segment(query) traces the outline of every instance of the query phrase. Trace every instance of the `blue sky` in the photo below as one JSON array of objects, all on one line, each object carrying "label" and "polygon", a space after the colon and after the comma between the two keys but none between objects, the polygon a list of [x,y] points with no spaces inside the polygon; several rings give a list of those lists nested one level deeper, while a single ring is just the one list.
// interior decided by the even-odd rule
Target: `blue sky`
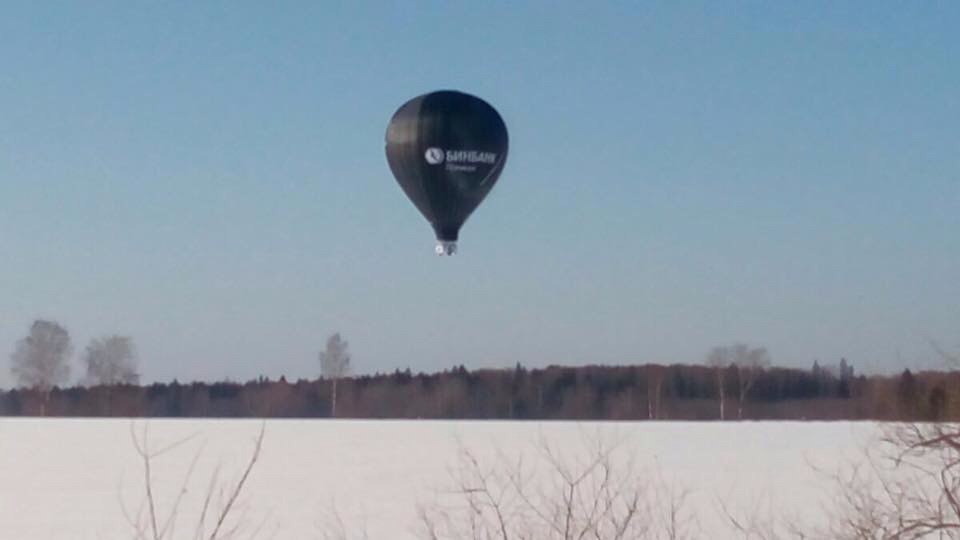
[{"label": "blue sky", "polygon": [[[409,367],[415,370],[560,363],[700,362],[709,347],[738,340],[767,346],[778,364],[801,366],[847,358],[860,370],[881,371],[939,365],[927,339],[960,349],[960,9],[956,3],[769,3],[387,2],[25,2],[4,4],[0,25],[0,350],[4,358],[36,317],[53,318],[70,328],[78,353],[91,337],[115,332],[134,336],[147,380],[315,376],[316,355],[328,334],[339,330],[349,341],[360,373]],[[510,130],[511,154],[501,181],[463,229],[459,255],[442,259],[434,256],[432,230],[395,185],[382,152],[385,126],[396,107],[416,95],[445,87],[480,95],[499,109]],[[12,383],[4,368],[0,385]]]}]

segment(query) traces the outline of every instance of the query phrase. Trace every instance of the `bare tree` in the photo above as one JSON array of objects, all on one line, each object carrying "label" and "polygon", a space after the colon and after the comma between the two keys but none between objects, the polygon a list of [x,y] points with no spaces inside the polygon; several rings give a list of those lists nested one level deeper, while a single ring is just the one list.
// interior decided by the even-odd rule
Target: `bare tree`
[{"label": "bare tree", "polygon": [[513,458],[501,455],[491,463],[486,463],[472,451],[462,447],[459,466],[452,474],[453,488],[446,499],[434,505],[420,508],[422,536],[431,540],[452,538],[491,539],[612,539],[666,538],[672,540],[696,537],[696,523],[686,506],[687,492],[673,486],[655,474],[643,475],[627,460],[620,460],[614,456],[617,446],[595,441],[586,443],[584,452],[573,455],[562,453],[542,439],[536,450],[538,456],[537,463],[546,464],[543,471],[520,457]]},{"label": "bare tree", "polygon": [[742,419],[743,409],[747,396],[759,373],[770,365],[770,357],[768,352],[764,347],[753,348],[742,343],[736,343],[731,345],[715,347],[709,351],[706,361],[707,365],[715,369],[717,381],[721,420],[725,420],[725,371],[732,366],[736,369],[738,381],[738,401],[737,418]]},{"label": "bare tree", "polygon": [[331,500],[329,508],[321,511],[325,516],[320,524],[320,532],[322,540],[369,540],[370,537],[368,532],[365,518],[345,521],[337,507],[335,501]]},{"label": "bare tree", "polygon": [[67,381],[70,373],[69,358],[72,353],[72,346],[68,331],[58,323],[40,319],[31,324],[29,335],[18,342],[11,358],[12,365],[11,371],[19,385],[40,390],[43,395],[40,415],[46,415],[46,407],[52,388]]},{"label": "bare tree", "polygon": [[707,354],[706,364],[715,369],[718,390],[719,402],[719,415],[721,421],[725,419],[725,387],[724,372],[732,362],[732,360],[729,347],[715,347]]},{"label": "bare tree", "polygon": [[[931,346],[951,369],[955,369],[960,368],[960,353],[953,353],[946,350],[935,340],[930,340]],[[898,351],[898,359],[899,357],[899,349]]]},{"label": "bare tree", "polygon": [[[143,498],[136,513],[132,513],[121,500],[122,510],[137,540],[164,540],[176,538],[190,538],[194,540],[212,540],[233,538],[243,525],[243,516],[234,516],[239,498],[260,456],[265,432],[265,423],[261,423],[260,430],[253,442],[253,449],[239,478],[233,484],[225,484],[220,482],[220,467],[216,468],[212,474],[199,509],[199,516],[190,533],[178,533],[176,529],[180,512],[200,454],[197,450],[189,464],[180,488],[164,512],[159,502],[164,499],[158,496],[153,467],[156,460],[191,440],[194,436],[189,436],[159,448],[151,448],[148,423],[138,435],[132,423],[130,430],[132,442],[143,466],[144,484]],[[263,524],[262,523],[247,536],[251,538],[256,536]]]},{"label": "bare tree", "polygon": [[350,372],[350,363],[351,359],[348,349],[348,342],[342,339],[338,332],[329,337],[326,343],[326,349],[320,353],[319,357],[321,365],[321,373],[324,378],[331,381],[331,417],[336,417],[337,391],[337,384],[339,379],[347,376]]},{"label": "bare tree", "polygon": [[83,362],[86,367],[86,381],[91,384],[107,385],[122,384],[138,384],[140,380],[140,375],[137,369],[136,351],[131,337],[113,335],[91,340],[86,349],[83,356]]},{"label": "bare tree", "polygon": [[[831,474],[837,488],[836,500],[830,505],[833,514],[828,536],[841,540],[880,539],[960,538],[960,425],[954,423],[932,422],[928,423],[896,423],[883,426],[881,438],[865,449],[862,463]],[[934,347],[948,364],[955,367],[958,357],[941,349],[934,343]]]},{"label": "bare tree", "polygon": [[837,488],[836,499],[830,506],[832,512],[828,536],[841,540],[879,539],[960,538],[960,427],[941,423],[926,424],[893,424],[886,426],[881,440],[865,451],[865,458],[862,463],[831,474]]},{"label": "bare tree", "polygon": [[666,369],[662,366],[649,364],[646,368],[647,380],[647,411],[648,419],[652,420],[661,418],[661,389]]},{"label": "bare tree", "polygon": [[769,352],[764,347],[751,348],[742,344],[737,344],[732,347],[732,359],[737,371],[739,395],[738,406],[738,419],[742,419],[744,406],[749,392],[759,374],[771,364]]},{"label": "bare tree", "polygon": [[751,504],[731,506],[723,497],[717,496],[717,508],[731,534],[746,540],[784,540],[788,539],[805,540],[829,540],[830,536],[822,532],[818,532],[797,515],[790,516],[784,512],[783,508],[775,506],[768,494],[758,494]]}]

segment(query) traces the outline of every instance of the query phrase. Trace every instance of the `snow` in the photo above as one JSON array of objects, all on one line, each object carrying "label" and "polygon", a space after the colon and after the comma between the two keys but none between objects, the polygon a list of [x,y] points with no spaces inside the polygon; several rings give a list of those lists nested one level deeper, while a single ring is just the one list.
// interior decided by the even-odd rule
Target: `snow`
[{"label": "snow", "polygon": [[[319,538],[334,520],[334,507],[351,533],[366,529],[370,538],[415,538],[418,530],[417,505],[428,505],[451,484],[450,474],[462,446],[485,458],[529,452],[541,437],[556,448],[577,449],[595,438],[620,441],[622,451],[646,470],[657,470],[665,480],[692,491],[691,501],[706,537],[725,538],[717,502],[721,498],[733,509],[773,508],[815,523],[829,495],[830,479],[813,468],[834,470],[855,459],[877,432],[877,425],[868,423],[765,422],[696,423],[692,422],[556,422],[267,420],[261,458],[253,470],[234,516],[241,519],[239,538]],[[131,428],[140,436],[146,424],[151,450],[191,437],[153,461],[159,520],[164,520],[193,460],[197,456],[172,538],[191,538],[212,473],[219,467],[221,484],[237,481],[261,424],[256,420],[0,419],[0,530],[5,539],[110,539],[134,537],[123,508],[135,515],[143,499],[144,471],[132,441]]]}]

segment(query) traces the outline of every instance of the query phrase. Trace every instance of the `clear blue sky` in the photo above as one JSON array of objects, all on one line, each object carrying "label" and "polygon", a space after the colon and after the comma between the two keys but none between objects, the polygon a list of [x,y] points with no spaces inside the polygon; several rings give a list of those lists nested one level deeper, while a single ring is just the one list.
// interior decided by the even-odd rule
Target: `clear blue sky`
[{"label": "clear blue sky", "polygon": [[[960,349],[960,6],[951,2],[742,3],[424,2],[123,2],[5,2],[0,17],[0,356],[3,361],[35,317],[53,318],[70,328],[78,354],[92,336],[117,332],[135,337],[147,380],[314,376],[326,335],[339,330],[350,341],[357,371],[527,365],[557,363],[700,362],[709,347],[738,340],[766,345],[779,364],[802,366],[846,357],[862,371],[938,365],[927,338]],[[459,255],[442,259],[434,256],[432,231],[394,182],[382,153],[386,123],[398,105],[415,95],[443,87],[475,93],[498,107],[510,130],[512,151],[501,181],[462,231]],[[0,386],[12,381],[4,366]]]}]

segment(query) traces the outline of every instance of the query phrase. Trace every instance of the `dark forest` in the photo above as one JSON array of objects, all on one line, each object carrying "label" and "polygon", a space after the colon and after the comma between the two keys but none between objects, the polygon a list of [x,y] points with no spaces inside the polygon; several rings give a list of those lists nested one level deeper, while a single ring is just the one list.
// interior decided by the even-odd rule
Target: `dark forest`
[{"label": "dark forest", "polygon": [[[930,371],[883,376],[857,375],[844,361],[837,369],[815,365],[811,369],[767,368],[752,374],[750,382],[733,366],[723,369],[697,365],[647,365],[526,368],[469,370],[462,366],[436,373],[413,373],[409,369],[340,379],[335,416],[342,418],[565,420],[720,420],[722,395],[727,420],[960,420],[960,373]],[[144,385],[109,385],[54,388],[47,392],[22,388],[0,392],[0,414],[7,416],[144,417],[254,417],[331,418],[332,380],[273,380],[262,377],[248,382],[182,383],[177,381]]]}]

